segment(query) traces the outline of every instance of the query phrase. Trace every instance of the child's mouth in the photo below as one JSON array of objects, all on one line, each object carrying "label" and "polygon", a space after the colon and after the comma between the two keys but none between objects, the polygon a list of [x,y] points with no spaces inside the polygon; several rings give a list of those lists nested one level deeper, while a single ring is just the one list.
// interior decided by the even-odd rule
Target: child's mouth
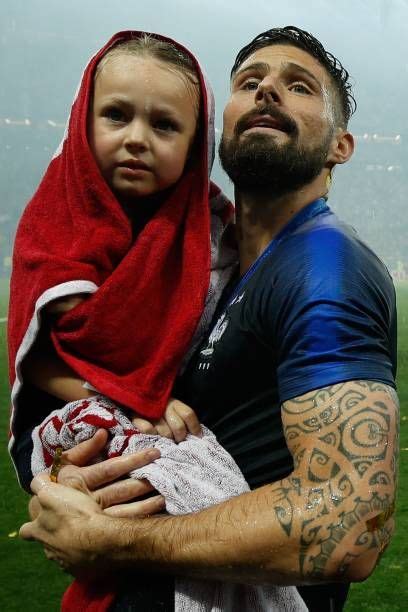
[{"label": "child's mouth", "polygon": [[120,162],[117,166],[121,176],[126,179],[132,180],[133,179],[141,179],[151,172],[150,166],[139,160],[130,159],[123,162]]}]

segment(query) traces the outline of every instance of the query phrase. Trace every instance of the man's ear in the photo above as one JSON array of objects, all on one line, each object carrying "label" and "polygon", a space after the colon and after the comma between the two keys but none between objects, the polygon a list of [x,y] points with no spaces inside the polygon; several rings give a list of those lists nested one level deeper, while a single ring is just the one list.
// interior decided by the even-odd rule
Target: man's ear
[{"label": "man's ear", "polygon": [[327,162],[330,167],[332,167],[337,164],[342,164],[348,161],[354,152],[354,139],[351,133],[338,127],[337,132],[334,136],[328,153]]}]

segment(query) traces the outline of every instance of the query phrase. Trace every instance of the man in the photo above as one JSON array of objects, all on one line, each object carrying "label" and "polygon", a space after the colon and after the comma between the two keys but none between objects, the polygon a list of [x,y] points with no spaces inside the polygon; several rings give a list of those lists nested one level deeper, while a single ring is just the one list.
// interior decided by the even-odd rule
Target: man
[{"label": "man", "polygon": [[[33,522],[22,526],[21,536],[41,540],[54,558],[76,573],[119,567],[140,568],[204,578],[246,582],[301,585],[359,581],[370,575],[392,535],[397,465],[398,404],[395,392],[395,296],[389,275],[374,254],[332,214],[325,203],[334,166],[349,161],[355,145],[346,125],[354,107],[346,70],[311,35],[293,27],[265,31],[240,52],[232,71],[231,96],[224,113],[224,131],[220,149],[221,163],[235,184],[240,275],[220,304],[211,336],[197,353],[179,386],[177,397],[190,404],[237,461],[253,490],[200,513],[181,517],[117,518],[131,512],[120,506],[109,510],[116,518],[108,516],[93,499],[81,492],[51,484],[45,475],[34,480]],[[106,465],[84,468],[65,468],[67,475],[83,488],[98,489],[100,482],[109,482],[146,456],[123,459],[127,466]],[[305,589],[301,591],[310,609],[341,609],[343,596],[332,586],[318,600]],[[97,491],[96,496],[103,506],[128,498],[110,486]],[[70,460],[82,465],[88,450],[74,450]]]}]

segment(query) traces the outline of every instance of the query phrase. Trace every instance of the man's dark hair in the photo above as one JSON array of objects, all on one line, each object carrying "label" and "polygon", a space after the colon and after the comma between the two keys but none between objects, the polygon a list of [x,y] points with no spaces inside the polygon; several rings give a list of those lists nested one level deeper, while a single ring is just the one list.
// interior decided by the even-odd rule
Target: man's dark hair
[{"label": "man's dark hair", "polygon": [[349,81],[349,73],[335,56],[325,50],[322,44],[311,34],[294,26],[288,26],[281,28],[273,28],[262,33],[257,36],[248,44],[239,51],[231,71],[231,79],[235,73],[246,58],[258,49],[276,44],[283,44],[295,46],[305,51],[315,58],[327,71],[330,75],[338,97],[340,104],[341,123],[346,126],[351,116],[355,112],[357,104],[352,92],[352,87]]}]

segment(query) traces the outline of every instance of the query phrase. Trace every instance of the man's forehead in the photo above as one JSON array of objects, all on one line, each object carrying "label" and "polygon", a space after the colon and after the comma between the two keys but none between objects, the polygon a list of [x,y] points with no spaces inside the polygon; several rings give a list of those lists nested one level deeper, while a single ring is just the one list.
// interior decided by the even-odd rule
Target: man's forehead
[{"label": "man's forehead", "polygon": [[288,44],[272,44],[265,47],[261,47],[249,55],[239,67],[237,72],[240,72],[253,64],[260,63],[266,64],[273,70],[285,69],[289,65],[297,65],[311,72],[320,83],[324,84],[329,80],[329,76],[323,66],[312,55],[296,46]]}]

